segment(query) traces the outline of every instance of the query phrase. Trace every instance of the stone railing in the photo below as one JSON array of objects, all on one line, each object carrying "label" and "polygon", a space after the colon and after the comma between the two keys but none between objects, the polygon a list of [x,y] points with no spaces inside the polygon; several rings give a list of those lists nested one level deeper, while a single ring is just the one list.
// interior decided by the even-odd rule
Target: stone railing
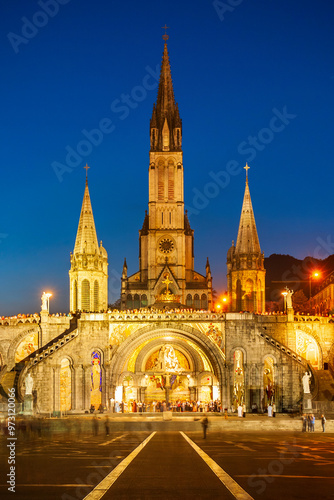
[{"label": "stone railing", "polygon": [[294,317],[294,321],[297,322],[319,322],[323,324],[332,323],[334,323],[334,318],[331,316],[318,316],[300,315],[296,315],[295,313]]},{"label": "stone railing", "polygon": [[[41,320],[39,313],[32,315],[20,315],[8,317],[0,317],[0,326],[16,326],[20,324],[39,324]],[[71,317],[72,316],[57,313],[57,314],[47,315],[48,323],[53,324],[59,324],[68,323]]]},{"label": "stone railing", "polygon": [[305,367],[305,369],[308,369],[308,364],[306,360],[301,356],[299,355],[294,351],[278,341],[277,340],[266,333],[262,331],[257,331],[257,334],[261,337],[268,343],[277,349],[290,357]]},{"label": "stone railing", "polygon": [[144,321],[142,322],[161,320],[168,320],[175,321],[196,319],[194,320],[210,321],[225,320],[225,313],[197,312],[162,312],[146,313],[120,312],[118,313],[81,313],[80,320],[87,321],[111,321],[115,322],[124,321]]},{"label": "stone railing", "polygon": [[47,357],[53,354],[60,348],[67,344],[76,337],[78,336],[78,330],[77,328],[72,331],[63,333],[38,350],[31,354],[26,367],[29,368],[30,366],[38,364],[39,362],[43,360]]},{"label": "stone railing", "polygon": [[15,326],[19,324],[36,324],[40,323],[40,316],[38,315],[32,315],[34,316],[29,316],[25,317],[21,316],[5,317],[0,318],[0,326]]}]

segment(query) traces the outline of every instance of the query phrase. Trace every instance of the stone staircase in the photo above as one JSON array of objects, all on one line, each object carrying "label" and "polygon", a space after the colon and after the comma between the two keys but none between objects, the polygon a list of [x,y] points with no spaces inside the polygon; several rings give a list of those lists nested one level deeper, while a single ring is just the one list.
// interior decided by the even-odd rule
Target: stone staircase
[{"label": "stone staircase", "polygon": [[72,340],[77,337],[78,333],[77,326],[77,318],[71,318],[70,327],[42,347],[35,351],[15,365],[10,371],[3,369],[0,375],[0,395],[4,398],[8,399],[8,390],[14,387],[17,401],[22,401],[24,396],[20,391],[21,382],[31,367],[37,364],[52,354]]}]

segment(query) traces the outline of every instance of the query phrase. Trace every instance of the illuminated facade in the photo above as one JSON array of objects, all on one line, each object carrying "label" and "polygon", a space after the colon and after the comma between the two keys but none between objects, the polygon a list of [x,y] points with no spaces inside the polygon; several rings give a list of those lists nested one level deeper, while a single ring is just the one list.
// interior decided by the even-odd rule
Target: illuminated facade
[{"label": "illuminated facade", "polygon": [[[121,299],[122,309],[130,309],[150,306],[158,302],[175,302],[194,309],[212,310],[212,280],[209,261],[207,261],[204,276],[194,270],[194,232],[191,228],[184,206],[184,180],[182,141],[182,124],[177,103],[175,101],[167,46],[165,42],[162,61],[157,101],[154,105],[150,126],[149,191],[149,201],[142,228],[139,233],[139,271],[131,276],[127,276],[127,267],[125,262],[123,269],[122,278]],[[165,285],[167,277],[170,285]]]},{"label": "illuminated facade", "polygon": [[71,268],[69,272],[70,282],[70,311],[74,312],[78,311],[95,312],[103,311],[107,309],[108,301],[108,262],[107,253],[102,244],[102,240],[99,247],[95,226],[87,179],[86,176],[86,184],[75,244],[73,254],[71,254]]},{"label": "illuminated facade", "polygon": [[301,377],[305,371],[313,372],[312,393],[317,398],[321,386],[315,380],[319,372],[334,364],[334,324],[330,317],[319,318],[295,316],[290,308],[286,316],[264,316],[265,271],[254,216],[247,177],[237,242],[229,251],[227,259],[230,312],[212,312],[212,279],[208,260],[203,275],[194,270],[194,236],[184,209],[183,191],[182,124],[174,97],[167,48],[165,44],[157,99],[150,124],[149,205],[140,234],[139,271],[128,277],[126,261],[123,268],[121,291],[122,310],[108,310],[107,281],[107,251],[98,242],[87,180],[70,270],[70,312],[81,311],[80,320],[50,316],[46,310],[30,318],[0,319],[0,376],[1,394],[8,394],[8,388],[16,384],[18,400],[24,401],[26,376],[30,373],[34,382],[34,399],[40,412],[82,412],[123,401],[128,412],[143,402],[153,411],[158,400],[174,404],[190,402],[203,405],[218,399],[229,410],[243,403],[248,411],[255,407],[264,412],[269,403],[275,403],[277,411],[285,411],[298,407],[302,399]]},{"label": "illuminated facade", "polygon": [[246,184],[237,240],[236,246],[233,241],[227,255],[227,267],[228,293],[229,309],[236,312],[245,311],[250,312],[261,313],[265,313],[265,280],[264,255],[261,251],[249,189],[248,176],[248,166],[246,163]]}]

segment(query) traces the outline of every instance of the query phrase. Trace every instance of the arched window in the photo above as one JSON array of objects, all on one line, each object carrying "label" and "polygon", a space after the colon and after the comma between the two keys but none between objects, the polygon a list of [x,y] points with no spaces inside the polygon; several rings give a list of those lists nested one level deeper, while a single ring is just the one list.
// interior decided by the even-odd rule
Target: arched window
[{"label": "arched window", "polygon": [[194,297],[194,309],[200,309],[200,299],[198,294],[195,294]]},{"label": "arched window", "polygon": [[264,404],[265,408],[268,404],[274,403],[275,399],[275,395],[274,372],[274,360],[271,356],[267,356],[264,361],[263,376],[264,398]]},{"label": "arched window", "polygon": [[232,400],[235,408],[240,404],[245,404],[245,398],[244,375],[244,356],[242,350],[236,350],[234,353],[234,380]]},{"label": "arched window", "polygon": [[239,312],[242,310],[242,294],[241,281],[238,279],[236,283],[236,311]]},{"label": "arched window", "polygon": [[249,312],[254,312],[254,284],[252,280],[248,278],[245,284],[245,292],[244,309]]},{"label": "arched window", "polygon": [[77,286],[77,282],[75,279],[73,286],[73,304],[72,309],[75,313],[78,309],[77,294],[78,290]]},{"label": "arched window", "polygon": [[127,295],[126,304],[126,308],[128,309],[132,309],[133,307],[132,295],[130,294]]},{"label": "arched window", "polygon": [[141,307],[147,307],[148,302],[147,299],[147,295],[143,294],[141,297]]},{"label": "arched window", "polygon": [[159,200],[163,200],[164,198],[164,162],[162,161],[159,162],[158,171],[158,198]]},{"label": "arched window", "polygon": [[89,312],[90,310],[90,285],[89,280],[85,279],[82,281],[81,288],[81,310],[84,311]]},{"label": "arched window", "polygon": [[135,294],[134,297],[134,309],[139,309],[140,307],[140,298],[138,294]]},{"label": "arched window", "polygon": [[99,284],[97,280],[95,280],[94,285],[94,310],[95,312],[99,312]]},{"label": "arched window", "polygon": [[307,359],[314,369],[319,369],[320,365],[320,361],[319,350],[317,343],[314,337],[301,330],[297,330],[296,333],[296,348],[297,346],[296,353]]},{"label": "arched window", "polygon": [[[169,200],[173,200],[174,198],[174,176],[175,174],[174,165],[172,161],[170,161],[168,165],[168,198]],[[171,220],[168,222],[171,223]]]},{"label": "arched window", "polygon": [[207,310],[207,298],[206,294],[202,294],[201,297],[201,309]]},{"label": "arched window", "polygon": [[191,294],[188,294],[186,298],[186,306],[190,308],[192,307],[192,298]]},{"label": "arched window", "polygon": [[70,363],[69,359],[65,358],[61,361],[60,370],[60,410],[64,412],[64,411],[68,411],[72,409],[71,399],[72,397],[72,375],[71,370]]}]

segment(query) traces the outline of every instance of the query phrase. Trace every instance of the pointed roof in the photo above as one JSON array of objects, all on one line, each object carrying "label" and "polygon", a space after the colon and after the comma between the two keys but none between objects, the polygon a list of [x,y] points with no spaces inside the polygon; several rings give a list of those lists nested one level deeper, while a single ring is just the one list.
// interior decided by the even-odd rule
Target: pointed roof
[{"label": "pointed roof", "polygon": [[90,197],[88,186],[88,181],[86,176],[86,182],[85,189],[81,211],[78,228],[75,244],[74,250],[74,254],[84,252],[88,254],[93,254],[99,250],[98,242]]},{"label": "pointed roof", "polygon": [[173,116],[175,111],[176,106],[173,87],[169,57],[167,46],[167,44],[165,41],[161,68],[159,85],[158,90],[157,102],[156,106],[157,116],[162,119],[164,117],[170,114]]},{"label": "pointed roof", "polygon": [[257,254],[261,252],[256,226],[254,214],[251,199],[248,182],[248,165],[246,164],[246,184],[241,215],[237,240],[235,251],[239,254]]}]

